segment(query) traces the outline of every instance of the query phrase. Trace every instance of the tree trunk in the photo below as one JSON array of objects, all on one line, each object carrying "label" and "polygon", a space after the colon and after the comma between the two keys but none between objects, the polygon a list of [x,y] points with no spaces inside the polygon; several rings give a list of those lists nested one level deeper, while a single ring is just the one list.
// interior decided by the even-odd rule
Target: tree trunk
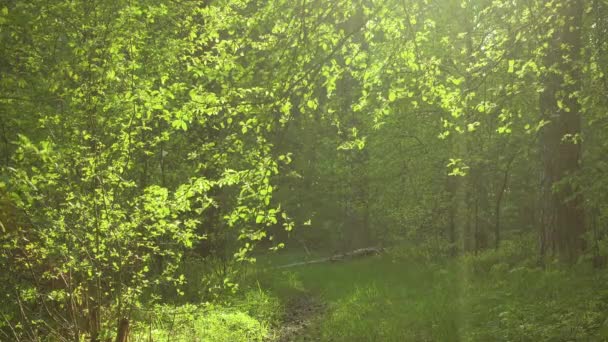
[{"label": "tree trunk", "polygon": [[517,152],[509,159],[506,165],[503,175],[502,183],[499,191],[497,195],[495,206],[495,223],[494,227],[495,233],[495,250],[498,250],[500,245],[501,239],[501,230],[500,221],[501,207],[504,194],[507,188],[511,166],[516,157],[518,152]]},{"label": "tree trunk", "polygon": [[573,261],[584,248],[584,212],[582,206],[582,196],[576,192],[568,176],[575,175],[580,168],[581,147],[579,137],[581,125],[580,106],[576,95],[580,88],[579,77],[581,41],[581,29],[583,9],[583,0],[564,0],[557,2],[552,2],[552,6],[556,6],[554,19],[558,28],[551,34],[549,48],[545,58],[545,65],[548,70],[544,80],[545,89],[540,98],[540,107],[542,119],[548,122],[542,129],[540,137],[540,149],[543,167],[542,194],[543,205],[542,220],[542,243],[541,250],[546,251],[549,247],[563,259]]},{"label": "tree trunk", "polygon": [[116,338],[116,342],[128,342],[129,328],[130,326],[128,318],[124,318],[119,321],[118,330]]}]

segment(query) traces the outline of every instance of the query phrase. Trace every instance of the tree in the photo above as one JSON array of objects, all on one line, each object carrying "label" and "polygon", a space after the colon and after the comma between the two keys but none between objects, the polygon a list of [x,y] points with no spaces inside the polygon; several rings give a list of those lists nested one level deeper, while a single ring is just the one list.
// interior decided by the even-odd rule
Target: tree
[{"label": "tree", "polygon": [[544,204],[542,216],[542,239],[541,254],[545,254],[549,248],[569,260],[574,260],[584,249],[584,233],[586,229],[584,218],[583,198],[571,180],[581,169],[581,107],[579,102],[581,94],[581,69],[582,19],[585,1],[577,0],[566,1],[547,3],[553,10],[547,20],[547,27],[553,28],[547,32],[548,44],[545,61],[544,89],[540,97],[540,109],[545,125],[542,129],[540,139],[543,170],[542,188]]}]

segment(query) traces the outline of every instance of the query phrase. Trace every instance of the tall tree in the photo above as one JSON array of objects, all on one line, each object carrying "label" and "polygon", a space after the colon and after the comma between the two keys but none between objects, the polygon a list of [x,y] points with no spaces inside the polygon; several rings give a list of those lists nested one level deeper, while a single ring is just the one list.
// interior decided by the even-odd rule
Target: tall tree
[{"label": "tall tree", "polygon": [[574,260],[584,249],[583,235],[585,231],[584,213],[582,195],[578,193],[571,179],[581,168],[581,107],[579,102],[581,86],[580,80],[582,32],[582,25],[584,5],[584,0],[564,0],[545,3],[551,10],[546,22],[548,45],[544,60],[546,71],[544,78],[544,89],[540,96],[541,117],[545,124],[540,133],[540,150],[543,168],[542,189],[542,199],[544,203],[542,215],[541,251],[543,255],[550,249],[558,253],[564,258]]}]

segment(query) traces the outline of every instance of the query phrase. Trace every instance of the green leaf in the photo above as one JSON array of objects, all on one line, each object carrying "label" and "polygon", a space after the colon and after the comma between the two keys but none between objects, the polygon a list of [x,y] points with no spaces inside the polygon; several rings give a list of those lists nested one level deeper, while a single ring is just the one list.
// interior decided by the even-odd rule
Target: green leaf
[{"label": "green leaf", "polygon": [[307,102],[307,106],[312,109],[316,109],[317,107],[317,102],[315,100],[311,99],[310,98]]},{"label": "green leaf", "polygon": [[452,77],[449,79],[454,85],[458,85],[457,86],[461,84],[464,80],[464,78],[456,78]]},{"label": "green leaf", "polygon": [[172,122],[172,127],[186,131],[188,127],[186,122],[182,119],[177,119],[173,121]]},{"label": "green leaf", "polygon": [[475,122],[467,124],[467,131],[470,132],[474,132],[480,124],[480,122],[476,121],[478,122]]}]

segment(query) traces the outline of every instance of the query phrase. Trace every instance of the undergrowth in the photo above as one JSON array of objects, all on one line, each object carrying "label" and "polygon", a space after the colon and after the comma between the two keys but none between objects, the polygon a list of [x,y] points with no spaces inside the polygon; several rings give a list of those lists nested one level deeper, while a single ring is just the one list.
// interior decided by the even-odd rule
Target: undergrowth
[{"label": "undergrowth", "polygon": [[[427,252],[415,260],[407,259],[416,252],[393,249],[384,255],[351,261],[308,265],[259,274],[256,279],[285,303],[292,297],[305,292],[318,297],[328,305],[325,313],[316,319],[314,329],[309,329],[308,335],[300,338],[324,341],[599,341],[608,340],[608,273],[603,270],[593,270],[585,264],[567,266],[550,262],[541,268],[529,249],[534,247],[528,238],[515,241],[506,241],[500,249],[465,255],[454,261],[424,259]],[[275,264],[281,264],[281,256],[276,256]]]},{"label": "undergrowth", "polygon": [[443,257],[445,250],[435,257],[428,251],[412,251],[410,246],[391,248],[384,255],[346,261],[299,266],[282,269],[275,267],[315,257],[287,252],[261,258],[256,265],[240,272],[245,275],[230,300],[218,305],[175,304],[155,307],[149,312],[140,313],[134,328],[134,341],[162,340],[179,341],[271,341],[276,337],[291,301],[302,296],[310,296],[323,303],[326,308],[314,318],[311,326],[291,338],[295,340],[342,341],[608,341],[608,272],[591,268],[585,264],[567,266],[556,262],[548,262],[541,268],[537,259],[529,257],[534,242],[523,238],[517,241],[506,241],[500,249],[468,254],[451,261]]},{"label": "undergrowth", "polygon": [[134,341],[181,341],[185,342],[208,341],[224,341],[247,342],[264,341],[272,336],[272,328],[278,323],[282,310],[282,306],[277,297],[271,296],[266,292],[259,288],[245,291],[235,294],[231,301],[220,305],[206,303],[198,305],[190,304],[168,305],[157,305],[149,309],[136,312],[134,328],[132,335]]}]

